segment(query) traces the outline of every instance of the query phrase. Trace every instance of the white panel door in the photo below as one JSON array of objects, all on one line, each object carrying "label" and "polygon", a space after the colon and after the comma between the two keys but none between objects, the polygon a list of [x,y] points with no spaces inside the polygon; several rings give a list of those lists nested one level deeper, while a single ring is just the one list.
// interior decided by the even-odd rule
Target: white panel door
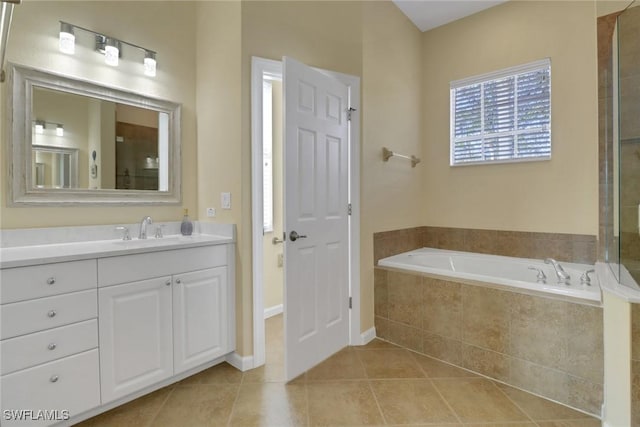
[{"label": "white panel door", "polygon": [[349,338],[348,294],[349,290],[349,267],[348,178],[349,132],[347,114],[349,94],[347,86],[336,79],[289,58],[283,60],[285,135],[284,161],[285,225],[287,241],[285,248],[285,375],[287,380],[292,379],[346,346]]},{"label": "white panel door", "polygon": [[227,266],[208,269],[174,276],[173,298],[174,352],[174,374],[179,373],[214,359],[225,354],[229,351],[228,329],[228,293]]},{"label": "white panel door", "polygon": [[99,327],[102,403],[106,403],[167,378],[173,375],[172,295],[170,276],[103,288],[99,289]]}]

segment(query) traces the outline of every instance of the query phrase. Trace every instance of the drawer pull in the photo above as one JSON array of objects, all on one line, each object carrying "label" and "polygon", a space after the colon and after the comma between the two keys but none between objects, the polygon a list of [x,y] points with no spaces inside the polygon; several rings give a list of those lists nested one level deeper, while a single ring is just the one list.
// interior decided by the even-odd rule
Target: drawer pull
[{"label": "drawer pull", "polygon": [[50,350],[55,350],[57,346],[55,343],[50,343],[47,348]]},{"label": "drawer pull", "polygon": [[52,285],[55,284],[56,280],[55,277],[49,277],[46,281],[46,282],[48,285]]},{"label": "drawer pull", "polygon": [[176,279],[176,283],[179,284],[181,284],[181,279]]},{"label": "drawer pull", "polygon": [[171,285],[171,281],[169,280],[167,280],[165,284],[166,286],[170,286]]},{"label": "drawer pull", "polygon": [[58,313],[54,310],[51,310],[47,313],[48,317],[52,318],[56,316],[57,314]]},{"label": "drawer pull", "polygon": [[52,375],[50,378],[50,382],[54,383],[58,381],[59,380],[59,376],[57,375]]}]

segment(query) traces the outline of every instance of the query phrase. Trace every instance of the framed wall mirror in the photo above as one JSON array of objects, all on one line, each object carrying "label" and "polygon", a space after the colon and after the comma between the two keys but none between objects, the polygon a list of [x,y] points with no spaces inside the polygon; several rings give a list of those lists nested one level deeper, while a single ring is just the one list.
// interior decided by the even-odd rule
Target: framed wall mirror
[{"label": "framed wall mirror", "polygon": [[10,204],[86,205],[113,204],[176,204],[181,203],[180,104],[102,86],[93,82],[84,81],[10,64],[10,94],[7,98],[7,124],[10,129],[11,165]]}]

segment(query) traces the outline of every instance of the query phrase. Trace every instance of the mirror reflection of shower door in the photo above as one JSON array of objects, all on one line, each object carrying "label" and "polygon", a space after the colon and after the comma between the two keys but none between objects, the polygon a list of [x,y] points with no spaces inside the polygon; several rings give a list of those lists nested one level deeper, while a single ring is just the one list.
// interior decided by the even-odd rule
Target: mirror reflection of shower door
[{"label": "mirror reflection of shower door", "polygon": [[637,39],[640,26],[640,7],[634,5],[621,14],[618,19],[618,122],[619,126],[618,133],[618,192],[619,206],[618,213],[620,262],[621,266],[619,279],[622,283],[632,278],[640,285],[640,131],[640,60],[640,44]]}]

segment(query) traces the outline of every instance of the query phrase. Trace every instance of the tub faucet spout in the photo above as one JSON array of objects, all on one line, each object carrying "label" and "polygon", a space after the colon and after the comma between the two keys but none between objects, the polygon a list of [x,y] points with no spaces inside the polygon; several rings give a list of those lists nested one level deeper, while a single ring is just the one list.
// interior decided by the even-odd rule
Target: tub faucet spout
[{"label": "tub faucet spout", "polygon": [[555,259],[551,258],[547,258],[544,262],[547,264],[552,264],[555,270],[558,281],[558,283],[569,284],[570,276]]},{"label": "tub faucet spout", "polygon": [[147,226],[153,224],[152,218],[149,216],[144,216],[140,224],[139,239],[147,239]]}]

